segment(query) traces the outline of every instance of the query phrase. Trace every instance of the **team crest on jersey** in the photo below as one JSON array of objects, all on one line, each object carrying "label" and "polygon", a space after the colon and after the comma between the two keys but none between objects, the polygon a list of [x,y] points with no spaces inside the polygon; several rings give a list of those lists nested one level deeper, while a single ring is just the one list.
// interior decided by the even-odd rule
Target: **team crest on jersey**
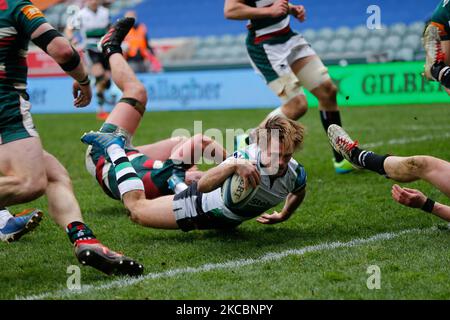
[{"label": "team crest on jersey", "polygon": [[35,19],[44,17],[44,14],[36,7],[32,5],[26,5],[28,6],[24,6],[21,10],[24,15],[29,19],[27,20],[33,20]]}]

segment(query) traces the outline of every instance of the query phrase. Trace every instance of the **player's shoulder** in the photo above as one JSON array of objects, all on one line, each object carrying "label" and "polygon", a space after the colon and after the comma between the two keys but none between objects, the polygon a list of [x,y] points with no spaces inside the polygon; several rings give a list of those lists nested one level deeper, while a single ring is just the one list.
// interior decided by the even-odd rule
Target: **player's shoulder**
[{"label": "player's shoulder", "polygon": [[448,0],[442,0],[444,1],[440,1],[440,2],[434,11],[432,17],[432,21],[436,22],[445,23],[446,25],[449,16],[450,14],[450,1]]},{"label": "player's shoulder", "polygon": [[307,178],[307,174],[304,166],[294,159],[292,159],[289,163],[288,175],[287,175],[294,183],[293,192],[297,191],[305,187],[306,186]]},{"label": "player's shoulder", "polygon": [[100,6],[98,9],[101,14],[109,14],[110,10],[107,8],[103,6]]},{"label": "player's shoulder", "polygon": [[89,14],[90,12],[89,8],[85,6],[86,7],[82,7],[78,12],[78,15],[82,15],[81,16]]}]

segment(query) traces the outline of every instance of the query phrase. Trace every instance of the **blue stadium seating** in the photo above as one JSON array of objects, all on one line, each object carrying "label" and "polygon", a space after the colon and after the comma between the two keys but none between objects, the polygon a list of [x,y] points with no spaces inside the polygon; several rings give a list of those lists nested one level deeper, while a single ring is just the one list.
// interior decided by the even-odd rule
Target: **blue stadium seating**
[{"label": "blue stadium seating", "polygon": [[[159,38],[189,36],[199,36],[237,34],[244,32],[246,22],[224,20],[223,11],[224,0],[145,0],[135,8],[138,13],[140,20],[149,26],[150,34],[153,38]],[[295,0],[291,2],[304,4],[308,11],[308,20],[305,24],[294,23],[294,27],[299,30],[310,29],[318,30],[325,27],[336,29],[343,26],[352,27],[359,25],[365,25],[368,15],[366,11],[369,5],[376,3],[381,9],[382,23],[388,26],[401,22],[407,24],[416,21],[426,20],[431,14],[439,0],[411,0],[407,1],[389,0],[320,0],[305,0],[299,1]]]}]

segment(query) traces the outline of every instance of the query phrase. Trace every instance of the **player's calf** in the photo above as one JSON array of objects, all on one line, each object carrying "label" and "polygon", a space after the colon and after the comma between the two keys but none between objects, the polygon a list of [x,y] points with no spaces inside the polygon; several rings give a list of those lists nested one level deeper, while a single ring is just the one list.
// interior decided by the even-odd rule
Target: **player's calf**
[{"label": "player's calf", "polygon": [[336,111],[338,110],[337,103],[337,96],[338,90],[336,86],[331,80],[327,80],[318,87],[317,88],[313,90],[313,94],[316,96],[319,101],[320,106],[327,111]]},{"label": "player's calf", "polygon": [[308,104],[305,95],[297,95],[291,99],[281,107],[275,110],[269,114],[269,117],[276,116],[281,116],[295,121],[298,120],[306,114],[308,109]]}]

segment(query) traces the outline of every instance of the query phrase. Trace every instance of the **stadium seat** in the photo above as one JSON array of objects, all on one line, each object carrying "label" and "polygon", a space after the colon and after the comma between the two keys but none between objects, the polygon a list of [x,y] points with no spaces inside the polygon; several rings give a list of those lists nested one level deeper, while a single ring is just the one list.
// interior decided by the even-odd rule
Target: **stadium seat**
[{"label": "stadium seat", "polygon": [[333,39],[329,45],[328,50],[327,52],[338,53],[340,53],[344,51],[346,43],[343,39]]},{"label": "stadium seat", "polygon": [[352,38],[366,38],[369,34],[369,30],[366,25],[360,25],[358,26],[352,30],[352,35],[351,33]]},{"label": "stadium seat", "polygon": [[227,46],[234,45],[235,41],[235,37],[229,34],[228,34],[221,36],[219,39],[220,45],[225,46]]},{"label": "stadium seat", "polygon": [[346,40],[350,38],[352,34],[352,32],[350,28],[346,27],[339,27],[335,33],[335,37],[342,38],[340,39]]},{"label": "stadium seat", "polygon": [[411,34],[422,35],[423,32],[425,27],[425,23],[421,21],[418,21],[413,23],[408,26],[408,34]]},{"label": "stadium seat", "polygon": [[209,36],[204,39],[204,46],[212,48],[217,46],[220,42],[220,41],[219,37],[213,36]]},{"label": "stadium seat", "polygon": [[334,33],[332,29],[330,28],[323,28],[319,30],[317,34],[317,39],[318,39],[322,40],[327,41],[331,40],[334,36]]},{"label": "stadium seat", "polygon": [[418,50],[421,46],[422,45],[421,41],[421,37],[418,35],[411,34],[409,35],[403,39],[402,47],[407,48],[409,48],[413,50]]},{"label": "stadium seat", "polygon": [[377,29],[369,30],[369,32],[368,36],[371,37],[386,38],[389,34],[389,29],[387,26],[383,25],[380,29]]},{"label": "stadium seat", "polygon": [[369,51],[372,53],[377,53],[381,50],[382,44],[382,39],[379,37],[373,37],[373,36],[371,37],[365,41],[363,49],[365,51]]},{"label": "stadium seat", "polygon": [[325,53],[327,50],[328,46],[328,42],[324,40],[317,40],[319,41],[315,41],[312,45],[312,47],[319,55]]},{"label": "stadium seat", "polygon": [[348,52],[354,53],[358,53],[361,52],[364,46],[364,42],[362,39],[358,38],[353,38],[347,43],[346,50]]},{"label": "stadium seat", "polygon": [[392,25],[389,29],[390,36],[391,35],[399,36],[401,37],[405,35],[407,31],[407,26],[403,23],[399,23]]},{"label": "stadium seat", "polygon": [[395,60],[402,61],[412,61],[414,58],[414,52],[412,49],[408,48],[403,48],[397,52],[395,56]]},{"label": "stadium seat", "polygon": [[316,39],[316,34],[318,33],[312,29],[307,29],[303,32],[301,32],[303,36],[304,36],[307,41],[311,43],[312,42]]},{"label": "stadium seat", "polygon": [[387,50],[396,50],[400,48],[402,43],[401,37],[398,35],[392,35],[383,40],[383,42],[382,49]]}]

